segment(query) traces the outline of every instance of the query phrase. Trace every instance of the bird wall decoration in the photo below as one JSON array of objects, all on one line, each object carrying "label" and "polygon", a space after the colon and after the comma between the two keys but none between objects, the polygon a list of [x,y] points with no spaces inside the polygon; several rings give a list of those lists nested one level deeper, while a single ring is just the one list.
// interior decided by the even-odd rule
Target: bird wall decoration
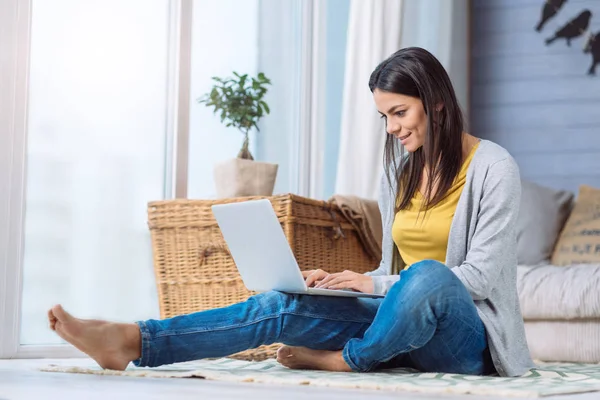
[{"label": "bird wall decoration", "polygon": [[589,36],[588,40],[584,49],[584,53],[588,53],[592,55],[592,63],[588,72],[589,75],[594,75],[596,74],[595,70],[597,65],[600,64],[600,30],[596,33]]},{"label": "bird wall decoration", "polygon": [[571,47],[571,40],[578,37],[583,35],[587,31],[592,15],[591,11],[587,10],[584,10],[576,17],[568,22],[563,26],[555,32],[554,36],[546,39],[546,44],[548,45],[552,43],[556,40],[560,38],[566,39],[567,45]]},{"label": "bird wall decoration", "polygon": [[[583,36],[589,29],[593,14],[589,9],[584,9],[576,16],[555,31],[553,36],[549,37],[545,40],[545,44],[548,46],[560,39],[564,39],[568,47],[571,47],[571,42],[576,39]],[[542,6],[540,18],[535,28],[536,32],[541,32],[548,21],[555,17],[563,7],[567,0],[546,0]],[[594,34],[589,33],[584,46],[584,53],[592,55],[592,63],[587,73],[590,75],[596,75],[596,67],[600,62],[600,31]]]},{"label": "bird wall decoration", "polygon": [[543,4],[542,11],[540,20],[536,27],[536,31],[540,32],[543,28],[546,23],[555,16],[562,7],[567,0],[548,0]]}]

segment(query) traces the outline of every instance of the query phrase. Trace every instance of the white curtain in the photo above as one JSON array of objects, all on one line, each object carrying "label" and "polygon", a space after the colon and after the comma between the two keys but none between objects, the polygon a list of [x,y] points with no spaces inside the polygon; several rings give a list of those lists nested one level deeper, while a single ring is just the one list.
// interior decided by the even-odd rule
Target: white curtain
[{"label": "white curtain", "polygon": [[385,140],[384,125],[376,110],[368,84],[369,75],[379,63],[401,47],[402,3],[406,0],[352,0],[349,17],[341,129],[336,186],[336,194],[353,195],[373,199],[377,197],[380,177],[383,170],[382,157]]},{"label": "white curtain", "polygon": [[468,116],[468,0],[352,0],[349,18],[342,117],[336,186],[335,190],[337,194],[354,195],[369,199],[376,199],[383,167],[383,152],[385,141],[384,125],[377,113],[368,85],[369,76],[377,64],[402,47],[417,46],[427,49],[437,57],[448,71],[464,111]]},{"label": "white curtain", "polygon": [[459,101],[466,115],[468,116],[469,70],[469,0],[404,0],[403,15],[404,26],[402,32],[402,47],[418,46],[426,49],[436,56],[445,68],[451,79]]}]

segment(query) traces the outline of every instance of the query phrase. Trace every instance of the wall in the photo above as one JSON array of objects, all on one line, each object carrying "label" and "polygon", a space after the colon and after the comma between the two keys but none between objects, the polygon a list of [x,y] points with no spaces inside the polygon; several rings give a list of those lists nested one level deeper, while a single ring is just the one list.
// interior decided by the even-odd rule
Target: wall
[{"label": "wall", "polygon": [[540,17],[543,0],[472,0],[472,90],[471,117],[473,134],[492,140],[507,148],[519,163],[522,178],[552,187],[577,191],[580,184],[588,184],[600,188],[600,65],[595,77],[586,75],[591,63],[591,55],[582,53],[586,37],[575,38],[569,48],[564,40],[558,40],[547,46],[544,40],[587,7],[593,14],[589,27],[594,34],[600,31],[600,0],[568,0],[553,19],[549,20],[540,33],[534,30]]}]

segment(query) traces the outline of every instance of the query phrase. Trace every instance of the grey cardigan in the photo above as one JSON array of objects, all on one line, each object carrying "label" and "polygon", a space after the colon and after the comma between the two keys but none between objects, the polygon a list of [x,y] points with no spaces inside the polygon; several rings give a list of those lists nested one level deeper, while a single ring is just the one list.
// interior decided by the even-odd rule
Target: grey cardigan
[{"label": "grey cardigan", "polygon": [[[516,272],[517,268],[517,254],[516,227],[521,191],[521,186],[518,165],[506,150],[493,142],[482,140],[474,155],[467,172],[467,179],[454,216],[450,230],[445,264],[455,273],[471,294],[486,329],[493,362],[500,376],[520,376],[535,366],[531,359],[525,336],[524,325],[517,292]],[[399,278],[398,273],[404,266],[392,237],[396,188],[390,187],[384,175],[382,181],[379,199],[383,230],[383,255],[379,268],[366,274],[373,277],[375,293],[385,294]]]}]

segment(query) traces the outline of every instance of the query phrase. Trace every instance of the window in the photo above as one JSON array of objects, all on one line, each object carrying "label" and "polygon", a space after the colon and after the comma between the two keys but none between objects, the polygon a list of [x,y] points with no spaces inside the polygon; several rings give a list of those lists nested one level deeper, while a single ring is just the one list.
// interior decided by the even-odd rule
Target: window
[{"label": "window", "polygon": [[159,316],[149,233],[146,221],[146,202],[175,196],[177,185],[184,184],[189,198],[214,198],[213,164],[236,156],[243,140],[240,132],[224,128],[210,110],[196,100],[209,90],[212,76],[227,76],[234,71],[251,74],[263,71],[274,81],[267,98],[273,112],[260,123],[261,131],[252,138],[252,151],[257,159],[280,164],[275,193],[316,194],[309,180],[320,172],[325,146],[319,128],[325,119],[313,113],[325,102],[324,91],[315,90],[316,83],[324,83],[325,59],[319,44],[326,3],[310,0],[217,0],[8,0],[0,3],[0,24],[6,33],[0,36],[3,57],[0,63],[0,179],[0,358],[74,355],[47,326],[46,311],[53,303],[61,303],[78,316],[129,321]]},{"label": "window", "polygon": [[144,206],[149,199],[163,199],[165,190],[167,75],[169,4],[168,0],[107,0],[82,2],[75,0],[33,0],[29,81],[29,104],[27,138],[27,173],[25,207],[22,307],[20,345],[56,344],[61,339],[48,329],[45,314],[50,305],[60,303],[77,315],[122,320],[157,317],[157,309],[150,247]]},{"label": "window", "polygon": [[[197,103],[197,99],[209,91],[213,83],[211,76],[232,76],[233,71],[245,74],[256,75],[258,66],[258,0],[195,0],[193,5],[191,82],[190,97],[190,129],[188,198],[216,198],[216,191],[213,175],[213,168],[216,163],[236,157],[242,145],[242,134],[235,129],[223,127],[218,116],[213,115],[212,109]],[[251,152],[255,155],[256,139],[251,137]]]}]

